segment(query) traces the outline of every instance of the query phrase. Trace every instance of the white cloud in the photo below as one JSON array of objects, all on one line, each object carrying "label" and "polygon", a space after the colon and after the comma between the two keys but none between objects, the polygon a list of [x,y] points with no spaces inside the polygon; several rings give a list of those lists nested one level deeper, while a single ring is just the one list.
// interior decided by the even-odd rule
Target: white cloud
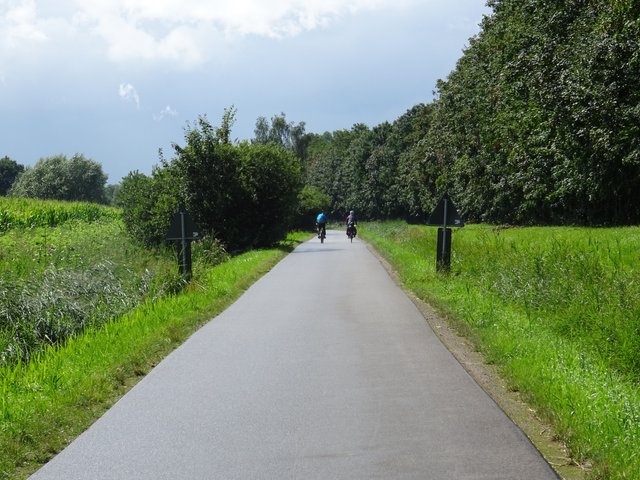
[{"label": "white cloud", "polygon": [[170,106],[168,104],[158,115],[154,115],[154,120],[158,122],[163,120],[164,118],[169,117],[174,117],[178,115],[178,112]]},{"label": "white cloud", "polygon": [[119,85],[119,96],[125,100],[128,101],[134,102],[138,111],[140,108],[140,99],[138,94],[134,86],[129,83],[124,83]]},{"label": "white cloud", "polygon": [[47,40],[47,35],[44,31],[40,21],[37,16],[35,0],[28,0],[26,1],[7,1],[0,3],[0,27],[2,44],[10,48],[12,48],[24,42],[41,42]]},{"label": "white cloud", "polygon": [[108,58],[115,62],[162,61],[178,66],[189,67],[201,64],[225,48],[225,43],[235,38],[249,35],[271,38],[284,38],[298,35],[303,32],[325,27],[341,17],[382,8],[400,8],[404,5],[420,2],[417,0],[269,0],[137,0],[58,0],[54,3],[50,0],[0,0],[0,43],[13,47],[22,42],[52,40],[55,48],[63,48],[68,36],[75,36],[74,41],[81,44],[92,36],[101,40]]},{"label": "white cloud", "polygon": [[297,34],[302,31],[325,25],[330,20],[345,14],[352,14],[365,10],[377,9],[415,2],[394,0],[274,0],[266,2],[262,0],[235,0],[231,2],[227,0],[78,0],[77,4],[84,14],[96,21],[116,17],[140,29],[145,29],[144,22],[164,22],[168,25],[196,25],[208,24],[229,33],[252,34],[279,37]]}]

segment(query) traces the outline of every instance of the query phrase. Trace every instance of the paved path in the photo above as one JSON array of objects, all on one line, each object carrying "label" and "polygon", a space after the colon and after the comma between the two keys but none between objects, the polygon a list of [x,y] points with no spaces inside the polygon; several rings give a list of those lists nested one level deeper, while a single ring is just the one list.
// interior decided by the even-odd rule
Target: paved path
[{"label": "paved path", "polygon": [[373,254],[357,238],[351,245],[343,232],[329,231],[325,245],[315,239],[302,245],[253,286],[240,299],[171,354],[76,441],[33,476],[34,480],[57,479],[224,479],[349,479],[552,479],[557,477],[524,435],[482,391],[437,339],[415,306],[395,284]]}]

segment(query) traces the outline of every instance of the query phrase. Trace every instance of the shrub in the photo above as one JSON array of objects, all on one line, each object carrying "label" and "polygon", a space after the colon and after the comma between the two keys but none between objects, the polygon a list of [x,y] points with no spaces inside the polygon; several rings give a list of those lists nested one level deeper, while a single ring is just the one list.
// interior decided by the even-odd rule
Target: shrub
[{"label": "shrub", "polygon": [[271,144],[229,143],[226,129],[222,132],[211,126],[205,117],[200,117],[196,126],[187,128],[185,135],[186,146],[174,145],[175,158],[154,169],[151,178],[136,171],[124,178],[117,201],[123,209],[123,218],[128,231],[147,245],[163,244],[172,217],[179,205],[184,205],[200,229],[201,234],[218,239],[227,248],[234,250],[271,245],[285,236],[292,224],[301,178],[299,161],[292,152],[279,145]]},{"label": "shrub", "polygon": [[44,199],[49,199],[71,201],[83,201],[101,203],[105,203],[105,186],[107,177],[104,173],[100,164],[81,155],[77,154],[70,159],[63,155],[59,155],[41,159],[32,167],[25,170],[17,179],[9,191],[10,196]]},{"label": "shrub", "polygon": [[314,229],[316,215],[322,211],[329,212],[331,208],[331,197],[323,192],[317,187],[309,185],[305,185],[300,192],[298,196],[296,214],[294,221],[294,226],[298,228],[309,229]]}]

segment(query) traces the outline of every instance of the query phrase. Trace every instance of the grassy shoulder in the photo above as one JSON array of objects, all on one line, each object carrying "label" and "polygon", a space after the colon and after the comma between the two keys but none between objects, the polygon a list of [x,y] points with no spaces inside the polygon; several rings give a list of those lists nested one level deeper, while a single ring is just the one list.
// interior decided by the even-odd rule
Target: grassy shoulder
[{"label": "grassy shoulder", "polygon": [[24,478],[59,451],[94,421],[148,371],[199,327],[224,309],[256,280],[270,269],[295,246],[308,237],[307,233],[290,235],[278,248],[252,251],[235,257],[224,263],[200,273],[188,289],[179,294],[148,302],[100,328],[90,329],[66,342],[63,346],[49,348],[39,353],[30,363],[0,368],[0,479]]},{"label": "grassy shoulder", "polygon": [[587,478],[617,479],[636,478],[640,467],[640,417],[640,394],[638,386],[638,334],[640,287],[634,261],[640,248],[640,229],[517,228],[501,229],[488,226],[469,226],[453,232],[452,273],[445,275],[435,273],[436,230],[431,228],[389,222],[361,225],[361,233],[394,267],[406,287],[452,321],[460,333],[472,341],[488,362],[496,366],[513,391],[517,391],[550,423],[569,448],[571,456],[588,471]]}]

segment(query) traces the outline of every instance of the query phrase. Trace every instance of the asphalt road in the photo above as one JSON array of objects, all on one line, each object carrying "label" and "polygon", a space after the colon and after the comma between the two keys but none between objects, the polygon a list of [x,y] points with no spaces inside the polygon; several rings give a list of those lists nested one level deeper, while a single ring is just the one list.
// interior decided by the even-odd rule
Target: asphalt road
[{"label": "asphalt road", "polygon": [[30,478],[35,480],[58,479],[279,479],[556,479],[556,475],[525,436],[473,380],[441,344],[415,306],[396,285],[376,258],[358,238],[351,244],[342,231],[329,231],[324,245],[315,239],[302,245],[253,286],[240,299],[171,354],[79,438]]}]

